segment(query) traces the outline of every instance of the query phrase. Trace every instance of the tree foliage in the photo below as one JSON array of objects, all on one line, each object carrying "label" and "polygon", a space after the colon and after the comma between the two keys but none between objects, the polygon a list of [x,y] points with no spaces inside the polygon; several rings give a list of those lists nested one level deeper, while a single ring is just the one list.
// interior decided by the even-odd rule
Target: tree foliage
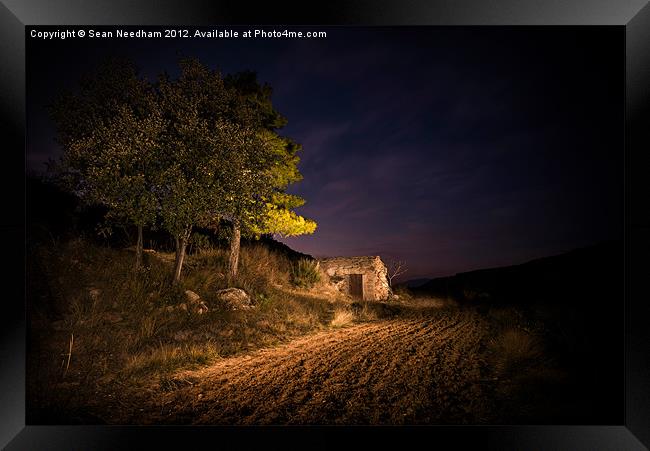
[{"label": "tree foliage", "polygon": [[138,263],[142,254],[142,227],[157,224],[170,233],[176,240],[176,262],[173,281],[179,281],[187,244],[193,227],[210,225],[225,219],[233,224],[231,267],[236,275],[241,230],[255,235],[277,233],[285,236],[313,233],[317,224],[292,211],[304,203],[303,199],[285,193],[288,185],[301,179],[298,167],[300,146],[276,132],[288,122],[272,107],[270,86],[258,84],[255,72],[244,72],[225,76],[194,59],[182,59],[180,63],[180,75],[174,79],[163,73],[154,84],[139,77],[136,67],[129,61],[113,60],[103,64],[91,74],[83,78],[77,91],[64,93],[52,104],[51,113],[57,125],[58,139],[65,152],[58,167],[61,177],[73,191],[90,203],[99,203],[108,207],[110,216],[138,226]]},{"label": "tree foliage", "polygon": [[50,112],[57,126],[58,140],[64,150],[63,157],[57,167],[60,178],[66,186],[87,202],[107,206],[109,218],[138,225],[139,237],[135,261],[139,267],[142,257],[142,226],[154,224],[158,209],[158,203],[153,191],[155,181],[156,163],[160,148],[160,136],[166,126],[156,107],[156,100],[151,84],[139,77],[136,67],[129,61],[112,59],[104,63],[89,75],[83,78],[77,92],[66,92],[57,98],[50,107]]},{"label": "tree foliage", "polygon": [[255,72],[245,71],[226,78],[226,83],[235,88],[238,94],[247,106],[247,110],[251,111],[249,124],[258,129],[259,136],[265,148],[266,160],[272,162],[265,170],[263,183],[266,185],[264,190],[258,190],[259,195],[255,204],[256,210],[251,214],[245,210],[241,211],[248,220],[244,222],[246,231],[256,236],[264,234],[278,234],[282,236],[292,236],[313,233],[316,228],[316,222],[298,215],[294,210],[306,202],[298,196],[290,195],[285,192],[289,185],[303,179],[297,166],[300,160],[297,154],[302,147],[289,138],[281,136],[277,131],[287,125],[287,120],[276,111],[271,100],[272,90],[270,86],[258,82]]}]

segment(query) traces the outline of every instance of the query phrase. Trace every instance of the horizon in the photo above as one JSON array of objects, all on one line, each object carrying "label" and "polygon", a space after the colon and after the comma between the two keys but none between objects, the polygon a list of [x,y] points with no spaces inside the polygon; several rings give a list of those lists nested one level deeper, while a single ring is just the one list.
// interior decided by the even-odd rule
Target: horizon
[{"label": "horizon", "polygon": [[[412,281],[429,280],[433,280],[441,278],[445,278],[476,271],[499,269],[523,265],[548,258],[559,257],[578,251],[616,244],[619,240],[613,239],[611,240],[604,240],[583,246],[567,249],[558,253],[547,255],[542,255],[523,261],[515,262],[510,264],[499,266],[485,267],[464,269],[456,273],[438,276],[434,276],[420,275],[413,277],[406,275],[404,277],[398,276],[395,279],[396,283],[407,283]],[[361,255],[337,256],[319,256],[311,256],[317,260],[328,258],[345,257],[364,257]],[[387,262],[382,259],[383,263],[387,265]],[[374,257],[376,255],[369,255]]]},{"label": "horizon", "polygon": [[43,40],[27,39],[27,171],[42,171],[44,162],[61,154],[43,107],[60,89],[73,87],[81,75],[103,57],[115,53],[132,58],[148,78],[164,70],[173,75],[178,54],[197,57],[211,68],[220,67],[226,74],[250,68],[273,87],[273,103],[289,124],[279,132],[302,144],[299,167],[304,179],[287,190],[307,200],[297,212],[319,223],[314,235],[277,239],[298,252],[316,256],[380,255],[384,261],[404,260],[409,268],[406,278],[436,278],[479,269],[507,266],[558,254],[601,241],[620,239],[623,230],[622,177],[623,154],[617,150],[624,132],[607,125],[620,120],[624,75],[619,66],[618,30],[569,27],[560,29],[462,28],[319,27],[329,34],[325,39],[245,41],[230,39],[216,41]]}]

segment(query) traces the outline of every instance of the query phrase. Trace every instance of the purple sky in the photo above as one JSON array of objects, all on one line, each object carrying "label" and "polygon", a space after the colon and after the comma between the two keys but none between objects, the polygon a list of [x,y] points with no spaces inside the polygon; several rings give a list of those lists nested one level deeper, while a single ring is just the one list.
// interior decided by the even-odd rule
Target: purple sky
[{"label": "purple sky", "polygon": [[513,264],[622,236],[623,34],[618,27],[480,27],[325,28],[329,37],[317,40],[105,40],[27,41],[28,122],[27,169],[40,170],[44,161],[59,154],[43,106],[61,87],[73,87],[80,75],[103,57],[113,53],[132,57],[148,77],[164,70],[174,74],[177,53],[199,57],[205,64],[230,72],[250,68],[274,88],[274,105],[290,122],[282,132],[303,145],[300,168],[305,179],[289,189],[308,201],[298,212],[316,220],[319,225],[315,235],[282,239],[294,249],[317,256],[354,255],[380,255],[385,259],[406,260],[409,270],[405,278],[440,276],[473,269]]}]

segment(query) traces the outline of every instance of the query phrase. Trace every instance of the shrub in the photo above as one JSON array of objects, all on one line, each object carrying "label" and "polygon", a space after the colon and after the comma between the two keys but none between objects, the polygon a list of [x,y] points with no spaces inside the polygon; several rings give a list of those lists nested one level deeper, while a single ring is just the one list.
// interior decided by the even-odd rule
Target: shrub
[{"label": "shrub", "polygon": [[517,328],[508,328],[504,330],[490,343],[493,351],[495,369],[498,373],[505,374],[512,374],[523,371],[528,367],[535,365],[544,357],[544,353],[541,341],[538,337]]},{"label": "shrub", "polygon": [[397,286],[392,289],[394,295],[398,296],[399,301],[409,301],[413,298],[413,294],[412,293],[409,289],[408,287],[401,285]]},{"label": "shrub", "polygon": [[474,301],[479,297],[479,293],[477,290],[470,288],[465,287],[462,291],[463,298],[468,301]]},{"label": "shrub", "polygon": [[301,259],[292,266],[291,273],[291,280],[292,284],[300,288],[310,288],[320,281],[320,276],[317,262],[313,260]]}]

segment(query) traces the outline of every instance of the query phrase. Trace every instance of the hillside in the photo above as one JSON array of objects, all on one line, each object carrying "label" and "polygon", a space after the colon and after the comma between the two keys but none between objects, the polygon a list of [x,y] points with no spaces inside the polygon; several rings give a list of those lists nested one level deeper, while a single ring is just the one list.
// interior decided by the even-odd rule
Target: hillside
[{"label": "hillside", "polygon": [[616,296],[623,296],[623,249],[622,242],[607,242],[592,246],[578,249],[559,255],[536,259],[523,264],[465,272],[452,276],[434,279],[413,289],[419,292],[452,297],[456,299],[472,302],[483,302],[512,304],[549,303],[567,303],[593,306],[598,306],[602,302],[609,306]]},{"label": "hillside", "polygon": [[[179,286],[171,284],[170,271],[174,256],[161,232],[146,230],[144,269],[133,270],[132,230],[118,228],[108,237],[96,234],[102,211],[77,204],[75,199],[43,184],[31,183],[28,213],[27,282],[28,351],[27,358],[27,419],[30,424],[152,424],[164,423],[251,424],[404,424],[531,423],[614,424],[620,422],[622,382],[620,368],[622,307],[618,286],[617,246],[605,245],[509,267],[471,272],[429,282],[419,289],[399,289],[399,299],[386,302],[355,302],[326,290],[320,283],[296,284],[298,262],[309,257],[271,239],[243,242],[237,280],[226,279],[227,249],[218,232],[202,231],[208,241],[191,249]],[[231,287],[244,289],[251,297],[253,308],[233,310],[219,300],[218,291]],[[188,308],[193,297],[201,298],[207,309]]]}]

